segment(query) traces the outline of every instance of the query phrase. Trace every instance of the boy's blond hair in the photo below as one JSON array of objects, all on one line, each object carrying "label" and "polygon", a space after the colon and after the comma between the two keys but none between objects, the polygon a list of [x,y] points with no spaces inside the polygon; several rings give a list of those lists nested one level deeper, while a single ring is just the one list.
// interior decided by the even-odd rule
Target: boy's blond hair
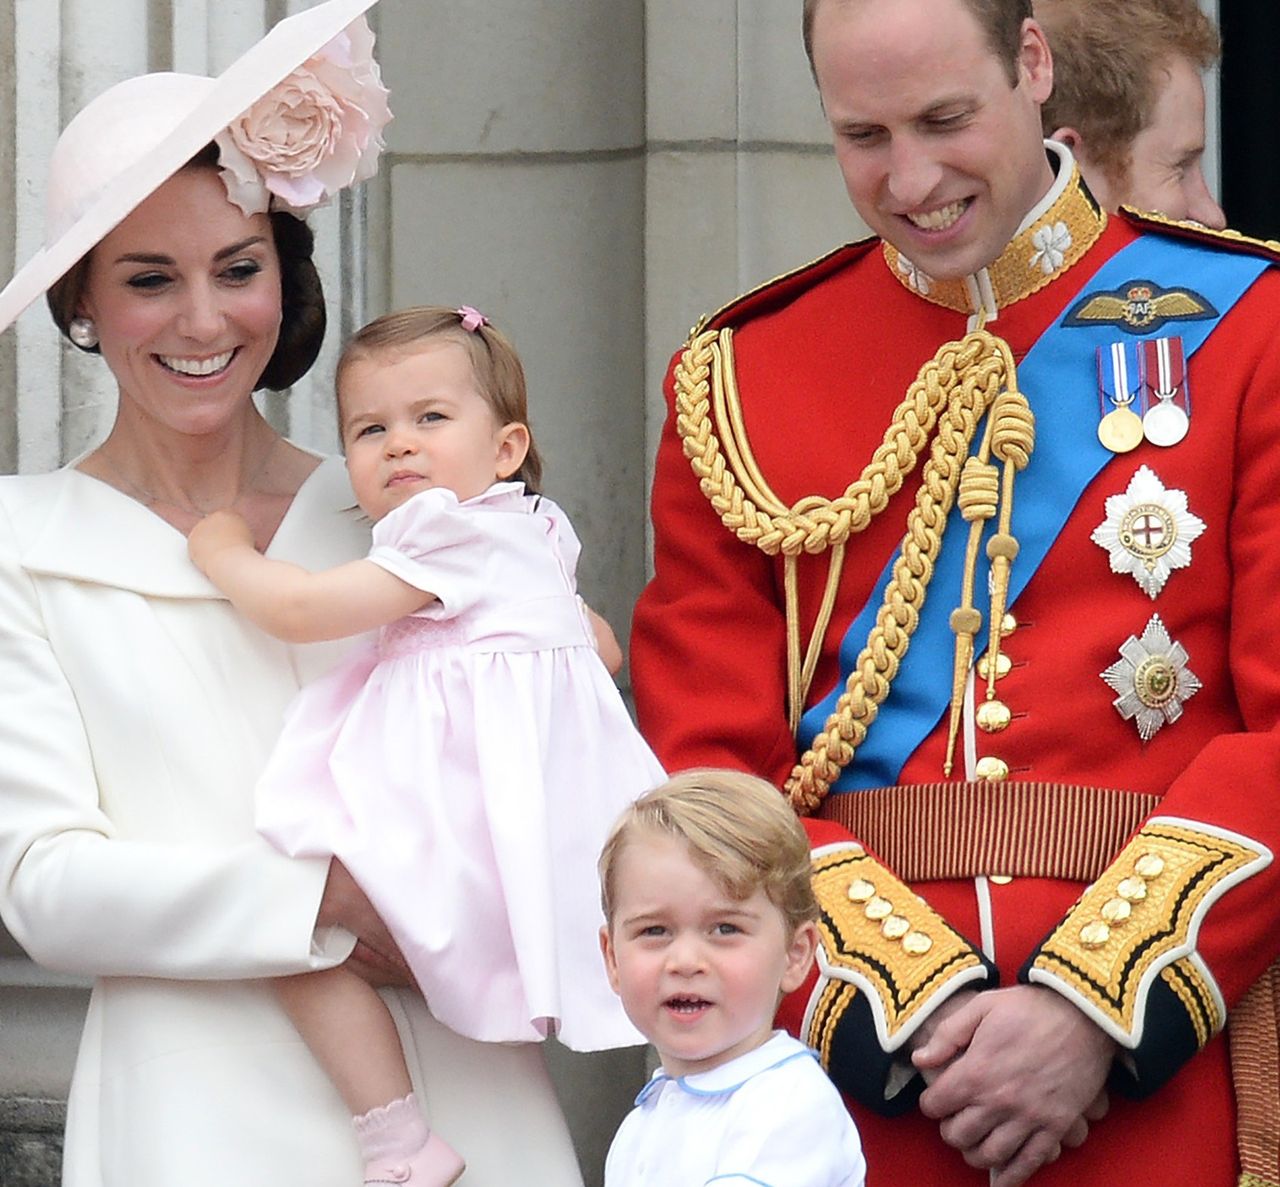
[{"label": "boy's blond hair", "polygon": [[604,915],[612,928],[617,863],[628,841],[643,833],[674,837],[687,843],[695,861],[735,902],[748,898],[759,888],[782,913],[790,931],[819,916],[810,878],[810,853],[808,839],[789,803],[776,788],[762,779],[736,771],[699,769],[676,775],[629,806],[614,825],[598,862]]}]

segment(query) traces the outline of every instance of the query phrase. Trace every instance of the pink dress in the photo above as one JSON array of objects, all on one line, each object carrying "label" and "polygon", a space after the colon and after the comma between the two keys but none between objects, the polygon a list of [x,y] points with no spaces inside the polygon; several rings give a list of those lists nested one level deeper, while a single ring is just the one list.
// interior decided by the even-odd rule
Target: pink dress
[{"label": "pink dress", "polygon": [[380,631],[377,639],[298,694],[257,789],[260,831],[290,856],[335,854],[346,864],[395,935],[435,1017],[461,1034],[484,1041],[530,1041],[555,1033],[569,1048],[595,1050],[644,1042],[627,1020],[605,977],[597,940],[602,920],[595,863],[609,827],[626,805],[665,776],[636,729],[594,646],[573,578],[580,544],[563,512],[548,499],[526,495],[520,483],[500,483],[462,504],[445,488],[422,491],[374,525],[370,560],[439,600]]}]

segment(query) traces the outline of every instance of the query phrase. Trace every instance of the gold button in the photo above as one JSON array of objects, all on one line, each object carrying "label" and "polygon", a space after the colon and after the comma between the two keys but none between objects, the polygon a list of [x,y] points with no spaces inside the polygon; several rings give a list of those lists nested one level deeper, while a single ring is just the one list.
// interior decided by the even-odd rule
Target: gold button
[{"label": "gold button", "polygon": [[975,776],[980,781],[1001,782],[1008,778],[1009,773],[1009,766],[1004,760],[993,756],[986,756],[979,760],[975,767]]},{"label": "gold button", "polygon": [[979,729],[992,734],[1001,732],[1009,726],[1012,717],[1011,710],[1004,704],[997,700],[989,700],[979,705],[976,711],[976,723]]},{"label": "gold button", "polygon": [[1129,877],[1120,882],[1117,888],[1117,894],[1122,898],[1134,903],[1144,900],[1147,895],[1146,883],[1140,877]]},{"label": "gold button", "polygon": [[888,940],[901,940],[910,930],[910,922],[900,915],[891,915],[881,924],[881,933]]},{"label": "gold button", "polygon": [[1157,878],[1165,871],[1165,861],[1155,853],[1147,853],[1138,859],[1134,867],[1136,875],[1148,881]]},{"label": "gold button", "polygon": [[875,896],[875,885],[864,879],[856,879],[850,884],[847,894],[849,899],[854,902],[867,902]]},{"label": "gold button", "polygon": [[1013,634],[1018,628],[1018,623],[1015,617],[1012,613],[1007,613],[1002,617],[1001,624],[1001,634],[1003,638]]},{"label": "gold button", "polygon": [[910,931],[901,941],[903,949],[907,954],[915,956],[923,955],[931,949],[933,941],[927,934],[917,931]]},{"label": "gold button", "polygon": [[1081,941],[1086,948],[1093,949],[1101,948],[1109,941],[1111,934],[1111,929],[1105,922],[1095,921],[1086,925],[1081,929],[1080,936]]},{"label": "gold button", "polygon": [[[1012,666],[1012,662],[1007,655],[1002,652],[996,658],[996,680],[1002,679],[1007,676]],[[980,678],[984,680],[990,679],[990,665],[989,656],[984,654],[977,663],[977,672]]]},{"label": "gold button", "polygon": [[1010,884],[1013,880],[1012,876],[1004,875],[990,875],[987,880],[995,885],[1004,886]]},{"label": "gold button", "polygon": [[880,897],[874,897],[865,905],[864,912],[867,918],[873,921],[880,921],[885,919],[893,913],[893,905],[887,900]]},{"label": "gold button", "polygon": [[1124,922],[1130,917],[1132,910],[1131,904],[1126,900],[1119,898],[1114,898],[1107,901],[1102,907],[1100,913],[1103,919],[1110,924],[1116,924]]}]

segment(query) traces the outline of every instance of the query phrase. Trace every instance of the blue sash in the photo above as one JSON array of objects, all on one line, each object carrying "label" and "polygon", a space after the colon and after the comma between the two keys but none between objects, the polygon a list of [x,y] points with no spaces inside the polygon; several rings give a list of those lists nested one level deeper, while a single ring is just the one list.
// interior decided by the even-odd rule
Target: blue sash
[{"label": "blue sash", "polygon": [[[1011,528],[1021,547],[1012,569],[1009,602],[1011,607],[1048,553],[1085,489],[1113,456],[1096,438],[1099,413],[1094,350],[1131,335],[1114,324],[1064,326],[1075,297],[1018,366],[1018,387],[1027,396],[1036,419],[1036,447],[1030,463],[1017,479]],[[838,792],[895,784],[908,758],[935,727],[950,705],[954,647],[949,618],[959,600],[968,532],[957,507],[953,509],[918,625],[888,696],[852,762],[831,789]],[[1112,257],[1084,287],[1091,293],[1117,289],[1138,277],[1169,289],[1194,281],[1195,291],[1215,308],[1217,316],[1153,327],[1144,337],[1180,333],[1187,361],[1218,325],[1219,321],[1269,265],[1265,259],[1211,248],[1166,236],[1145,235]],[[895,551],[866,604],[848,629],[840,648],[841,677],[838,685],[804,714],[797,742],[802,754],[830,716],[876,620],[897,556]],[[986,591],[989,566],[982,549],[974,589]]]}]

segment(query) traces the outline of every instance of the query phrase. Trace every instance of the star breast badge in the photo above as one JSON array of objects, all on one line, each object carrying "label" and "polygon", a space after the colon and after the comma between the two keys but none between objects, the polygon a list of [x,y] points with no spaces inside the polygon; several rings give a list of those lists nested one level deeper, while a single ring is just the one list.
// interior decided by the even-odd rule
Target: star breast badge
[{"label": "star breast badge", "polygon": [[1202,687],[1200,680],[1187,668],[1188,654],[1182,646],[1172,640],[1159,616],[1153,615],[1140,638],[1131,635],[1120,648],[1121,659],[1101,673],[1101,677],[1118,696],[1112,703],[1124,720],[1135,720],[1141,740],[1146,744],[1165,724],[1175,722],[1182,714],[1184,704]]},{"label": "star breast badge", "polygon": [[1091,540],[1108,552],[1111,571],[1130,574],[1142,590],[1154,600],[1161,591],[1173,570],[1189,566],[1191,561],[1191,543],[1204,532],[1206,524],[1188,510],[1187,494],[1181,490],[1167,489],[1155,473],[1144,465],[1134,474],[1125,493],[1108,497],[1106,501],[1106,519],[1091,533]]}]

